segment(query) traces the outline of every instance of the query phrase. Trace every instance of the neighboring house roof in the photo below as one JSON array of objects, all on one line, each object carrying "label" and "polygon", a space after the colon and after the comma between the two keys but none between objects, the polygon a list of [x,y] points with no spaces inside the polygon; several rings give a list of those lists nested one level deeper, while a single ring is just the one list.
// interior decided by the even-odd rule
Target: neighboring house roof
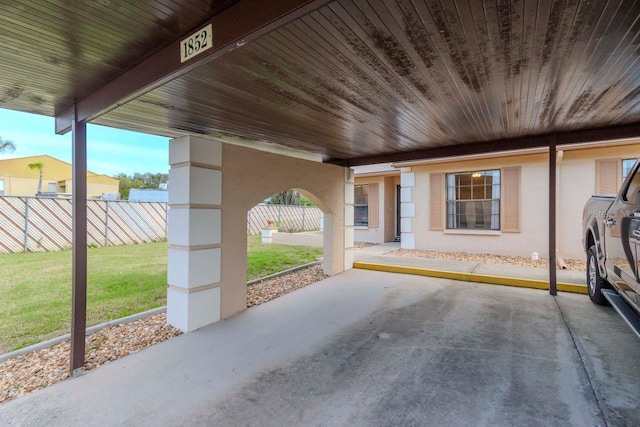
[{"label": "neighboring house roof", "polygon": [[353,167],[355,177],[356,176],[383,175],[400,175],[400,170],[393,167],[391,163],[381,163],[379,164],[373,164]]},{"label": "neighboring house roof", "polygon": [[[72,165],[68,163],[48,155],[38,155],[34,156],[20,157],[0,160],[0,176],[9,176],[19,178],[29,178],[38,179],[40,172],[38,169],[31,169],[27,166],[32,163],[43,162],[42,172],[44,180],[54,180],[58,181],[71,180],[72,172]],[[87,170],[87,177],[90,182],[97,183],[117,185],[120,180],[104,175],[100,175]]]}]

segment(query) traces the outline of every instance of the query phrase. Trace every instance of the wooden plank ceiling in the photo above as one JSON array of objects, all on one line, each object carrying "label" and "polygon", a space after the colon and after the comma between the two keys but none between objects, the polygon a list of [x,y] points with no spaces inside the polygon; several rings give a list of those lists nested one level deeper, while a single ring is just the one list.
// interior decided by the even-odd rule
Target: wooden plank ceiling
[{"label": "wooden plank ceiling", "polygon": [[[96,118],[93,123],[171,136],[191,132],[234,141],[274,143],[320,155],[326,159],[378,159],[382,156],[498,140],[507,147],[519,138],[556,133],[560,144],[566,132],[640,124],[640,1],[604,0],[573,1],[523,0],[506,1],[342,0],[330,3],[211,62]],[[0,107],[52,115],[92,92],[236,2],[226,1],[199,2],[174,0],[129,2],[112,0],[75,2],[20,0],[0,4]]]}]

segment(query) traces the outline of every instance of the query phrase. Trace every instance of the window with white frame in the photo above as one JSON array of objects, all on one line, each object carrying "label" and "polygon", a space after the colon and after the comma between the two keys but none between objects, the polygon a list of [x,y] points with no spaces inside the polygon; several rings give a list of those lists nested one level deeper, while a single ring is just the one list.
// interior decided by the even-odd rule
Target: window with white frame
[{"label": "window with white frame", "polygon": [[635,157],[634,159],[623,159],[622,162],[622,180],[624,181],[630,172],[636,161]]},{"label": "window with white frame", "polygon": [[368,206],[368,184],[362,185],[354,185],[354,226],[368,226],[369,221]]},{"label": "window with white frame", "polygon": [[1,180],[0,178],[0,195],[4,195],[4,180]]},{"label": "window with white frame", "polygon": [[500,170],[489,170],[485,171],[466,172],[446,174],[447,208],[447,229],[488,230],[500,230]]}]

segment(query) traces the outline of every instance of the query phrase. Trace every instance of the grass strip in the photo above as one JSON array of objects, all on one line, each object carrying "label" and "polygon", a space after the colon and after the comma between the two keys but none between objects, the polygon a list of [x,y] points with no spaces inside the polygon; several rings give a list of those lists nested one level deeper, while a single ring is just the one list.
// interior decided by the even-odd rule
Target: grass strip
[{"label": "grass strip", "polygon": [[[71,313],[71,251],[39,253],[0,254],[0,269],[3,273],[0,279],[0,353],[5,353],[69,332]],[[166,304],[167,242],[88,249],[87,325],[89,326],[159,307]],[[313,261],[322,255],[322,248],[317,248],[260,243],[260,236],[249,236],[247,258],[247,281]]]}]

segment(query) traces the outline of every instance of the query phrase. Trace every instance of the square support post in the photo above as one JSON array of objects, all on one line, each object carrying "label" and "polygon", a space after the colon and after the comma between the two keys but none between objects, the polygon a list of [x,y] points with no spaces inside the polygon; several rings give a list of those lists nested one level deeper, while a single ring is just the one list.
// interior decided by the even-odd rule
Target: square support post
[{"label": "square support post", "polygon": [[87,171],[86,138],[86,122],[76,120],[78,114],[74,114],[72,121],[72,231],[73,235],[72,250],[72,306],[70,371],[71,377],[83,371],[85,358],[86,312],[87,282],[87,192],[86,181]]},{"label": "square support post", "polygon": [[[355,180],[354,175],[354,170],[350,168],[345,168],[344,203],[344,219],[342,222],[344,230],[344,241],[342,246],[343,248],[343,263],[339,271],[340,272],[353,268],[354,260],[354,242],[355,238],[354,225],[354,202],[355,204],[354,184]],[[331,272],[331,274],[336,274],[336,272]],[[327,273],[325,266],[325,273]]]},{"label": "square support post", "polygon": [[556,136],[554,135],[550,137],[549,146],[549,219],[548,223],[549,231],[549,287],[550,295],[557,295],[556,253],[556,163],[557,159],[556,148]]},{"label": "square support post", "polygon": [[[171,140],[169,144],[169,158],[171,166],[169,173],[170,188],[169,192],[168,249],[168,261],[167,322],[185,332],[190,332],[221,319],[222,231],[222,146],[220,142],[205,139],[194,136],[187,136]],[[246,235],[246,222],[243,218],[243,231]]]},{"label": "square support post", "polygon": [[398,213],[400,216],[400,223],[401,249],[416,249],[415,240],[415,201],[413,195],[413,190],[415,186],[415,172],[413,172],[411,167],[401,168],[401,179],[400,210]]}]

